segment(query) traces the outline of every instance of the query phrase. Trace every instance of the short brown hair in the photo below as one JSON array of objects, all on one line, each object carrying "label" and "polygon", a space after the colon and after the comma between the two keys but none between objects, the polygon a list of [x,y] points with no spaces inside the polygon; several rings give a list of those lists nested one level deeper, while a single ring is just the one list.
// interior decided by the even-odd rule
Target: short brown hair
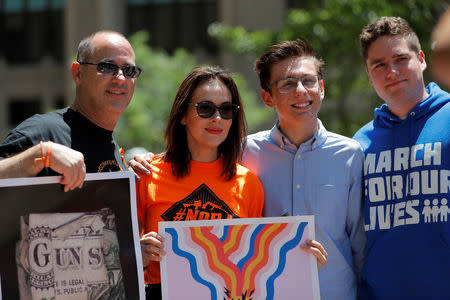
[{"label": "short brown hair", "polygon": [[391,36],[399,35],[403,36],[406,40],[410,48],[418,55],[420,54],[421,48],[419,40],[416,33],[411,28],[406,20],[400,17],[381,17],[372,23],[365,26],[362,31],[360,35],[360,41],[363,58],[366,62],[368,54],[368,50],[371,44],[377,39],[382,36],[388,35]]},{"label": "short brown hair", "polygon": [[189,175],[189,167],[191,159],[191,155],[188,148],[187,139],[187,133],[185,127],[181,122],[187,111],[188,105],[194,92],[199,85],[207,81],[216,80],[222,82],[230,91],[232,98],[232,103],[237,104],[240,108],[234,118],[226,139],[219,145],[218,150],[222,157],[223,161],[223,170],[222,175],[225,176],[226,180],[230,180],[236,173],[236,164],[241,157],[245,144],[245,137],[247,133],[247,128],[241,99],[236,85],[230,74],[217,67],[200,67],[194,69],[188,74],[179,87],[172,106],[165,134],[166,145],[166,151],[163,155],[165,161],[171,163],[173,175],[179,178]]},{"label": "short brown hair", "polygon": [[287,41],[274,45],[255,61],[255,70],[259,77],[261,88],[271,93],[269,86],[270,82],[271,69],[273,65],[285,59],[292,57],[309,57],[313,58],[318,70],[318,75],[322,76],[322,67],[324,63],[320,56],[315,52],[311,44],[305,40],[298,39],[291,41]]}]

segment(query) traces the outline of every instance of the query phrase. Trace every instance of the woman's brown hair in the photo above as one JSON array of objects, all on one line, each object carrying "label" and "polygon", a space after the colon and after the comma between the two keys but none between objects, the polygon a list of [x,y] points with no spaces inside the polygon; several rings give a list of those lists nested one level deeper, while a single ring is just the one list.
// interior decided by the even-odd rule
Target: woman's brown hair
[{"label": "woman's brown hair", "polygon": [[174,176],[180,178],[189,174],[189,169],[191,158],[187,142],[187,135],[185,126],[180,123],[187,111],[188,105],[195,90],[198,86],[205,82],[215,80],[222,82],[229,90],[231,94],[233,104],[237,104],[240,108],[234,118],[226,139],[219,145],[218,152],[221,156],[223,160],[223,169],[222,174],[226,180],[230,180],[236,173],[236,164],[241,157],[245,144],[245,139],[247,131],[242,103],[236,84],[230,75],[218,67],[199,67],[194,69],[188,74],[179,87],[172,106],[165,134],[166,146],[166,151],[163,156],[165,161],[171,163]]}]

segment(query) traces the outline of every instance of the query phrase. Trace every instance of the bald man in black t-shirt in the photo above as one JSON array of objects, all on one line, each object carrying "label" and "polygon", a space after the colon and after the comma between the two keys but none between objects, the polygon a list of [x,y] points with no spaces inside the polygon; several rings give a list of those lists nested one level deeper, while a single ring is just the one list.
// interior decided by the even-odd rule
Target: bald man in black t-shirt
[{"label": "bald man in black t-shirt", "polygon": [[78,47],[77,60],[71,64],[72,77],[76,85],[76,92],[74,104],[68,108],[41,115],[36,115],[26,120],[13,130],[0,145],[0,178],[9,178],[59,174],[63,175],[61,183],[66,191],[82,186],[86,172],[120,171],[126,167],[119,152],[119,147],[112,137],[112,133],[120,116],[131,100],[134,90],[136,80],[142,70],[135,65],[135,55],[131,45],[122,34],[111,31],[99,31],[82,40]]}]

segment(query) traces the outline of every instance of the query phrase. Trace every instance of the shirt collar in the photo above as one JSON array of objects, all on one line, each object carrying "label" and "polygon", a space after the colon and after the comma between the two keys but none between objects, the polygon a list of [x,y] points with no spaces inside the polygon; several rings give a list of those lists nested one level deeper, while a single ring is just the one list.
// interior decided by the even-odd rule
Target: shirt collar
[{"label": "shirt collar", "polygon": [[317,119],[319,128],[315,135],[308,140],[301,144],[299,148],[294,144],[283,134],[279,128],[279,122],[278,120],[272,129],[271,128],[270,136],[274,144],[276,144],[279,148],[295,152],[300,149],[304,151],[310,151],[315,149],[321,146],[326,140],[327,136],[327,132],[320,119]]}]

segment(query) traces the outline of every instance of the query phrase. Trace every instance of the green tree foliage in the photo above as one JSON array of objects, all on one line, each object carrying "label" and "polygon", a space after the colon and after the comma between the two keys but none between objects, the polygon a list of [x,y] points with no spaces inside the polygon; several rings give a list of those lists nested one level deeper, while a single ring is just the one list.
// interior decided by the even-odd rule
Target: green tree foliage
[{"label": "green tree foliage", "polygon": [[297,9],[290,9],[287,14],[284,29],[275,32],[267,31],[256,31],[250,32],[241,27],[230,27],[220,23],[215,23],[209,26],[209,34],[220,41],[224,47],[233,53],[248,54],[258,57],[272,45],[281,41],[299,38],[305,38],[311,42],[314,48],[325,60],[325,100],[320,117],[328,129],[351,137],[354,132],[373,117],[373,109],[382,103],[370,86],[364,70],[364,64],[360,53],[359,34],[364,26],[382,16],[399,16],[405,18],[417,33],[425,53],[430,53],[429,40],[432,29],[440,14],[446,10],[446,0],[308,0],[300,0]]},{"label": "green tree foliage", "polygon": [[[133,147],[143,147],[155,153],[161,152],[164,148],[164,132],[174,97],[181,82],[192,69],[199,65],[193,56],[184,49],[178,49],[171,56],[162,50],[153,49],[148,46],[149,33],[141,30],[130,37],[130,41],[135,51],[137,63],[142,67],[143,71],[137,81],[133,98],[131,102],[119,120],[114,135],[119,144],[125,149],[129,149]],[[238,74],[233,75],[243,100],[249,128],[253,128],[269,117],[271,112],[256,104],[258,100],[255,94],[251,92],[242,76]]]}]

